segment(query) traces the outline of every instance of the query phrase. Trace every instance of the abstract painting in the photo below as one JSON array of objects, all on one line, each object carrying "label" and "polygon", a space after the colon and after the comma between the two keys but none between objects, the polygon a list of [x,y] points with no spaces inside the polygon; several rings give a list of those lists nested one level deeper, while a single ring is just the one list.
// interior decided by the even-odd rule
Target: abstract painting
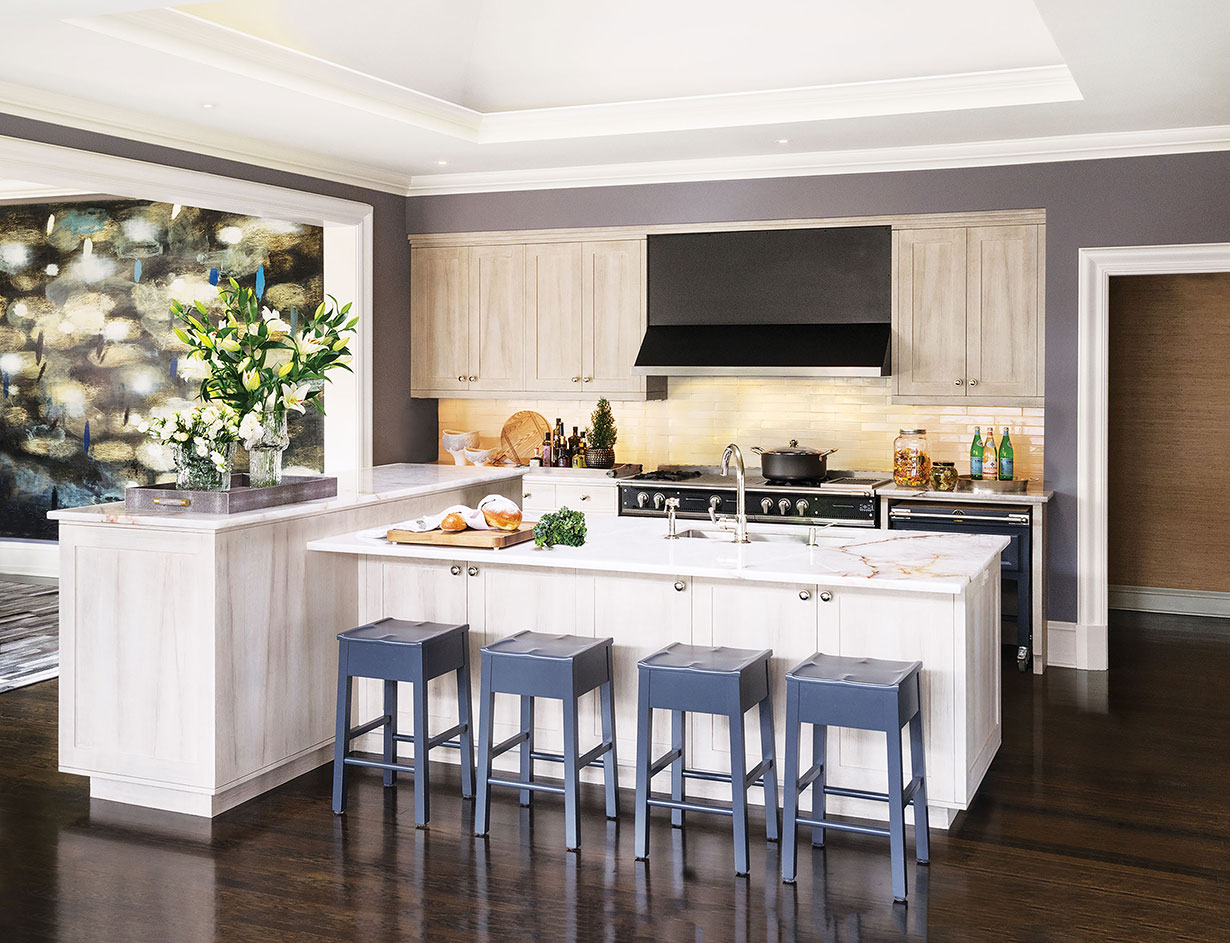
[{"label": "abstract painting", "polygon": [[[255,290],[295,328],[300,312],[316,308],[323,296],[323,230],[317,227],[169,204],[117,199],[0,206],[0,537],[55,539],[57,526],[45,516],[52,509],[123,499],[124,487],[174,478],[170,455],[137,431],[144,416],[189,405],[199,388],[202,366],[186,358],[187,350],[173,335],[172,299],[217,307],[216,283],[230,277]],[[311,410],[290,422],[291,444],[284,460],[288,473],[320,472],[323,464],[323,420]],[[246,467],[242,451],[235,466]]]}]

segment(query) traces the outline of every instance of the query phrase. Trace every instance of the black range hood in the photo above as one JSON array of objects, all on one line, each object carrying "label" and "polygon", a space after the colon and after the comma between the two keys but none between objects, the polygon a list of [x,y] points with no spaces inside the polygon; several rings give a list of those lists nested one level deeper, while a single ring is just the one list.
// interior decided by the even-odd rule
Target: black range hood
[{"label": "black range hood", "polygon": [[890,374],[891,304],[891,227],[881,226],[743,230],[652,235],[648,239],[648,326],[632,372],[652,376],[885,376]]}]

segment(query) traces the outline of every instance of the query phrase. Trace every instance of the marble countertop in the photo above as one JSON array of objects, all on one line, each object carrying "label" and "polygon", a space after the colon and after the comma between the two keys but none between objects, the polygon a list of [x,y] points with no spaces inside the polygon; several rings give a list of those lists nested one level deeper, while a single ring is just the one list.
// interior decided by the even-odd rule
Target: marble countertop
[{"label": "marble countertop", "polygon": [[[614,572],[656,574],[828,586],[856,586],[889,590],[959,594],[987,567],[998,564],[999,554],[1009,541],[1005,537],[970,534],[930,534],[835,528],[823,530],[818,547],[808,547],[798,528],[786,533],[753,528],[751,533],[783,538],[736,545],[723,533],[711,539],[664,539],[666,525],[664,520],[590,517],[585,547],[539,549],[531,542],[500,550],[391,544],[382,537],[387,527],[310,541],[309,550],[346,554]],[[713,533],[713,526],[679,522],[680,533],[690,529]]]},{"label": "marble countertop", "polygon": [[287,520],[345,508],[443,492],[485,482],[493,483],[523,476],[524,468],[464,466],[407,463],[380,466],[338,475],[338,494],[331,498],[227,515],[204,514],[172,509],[127,513],[122,501],[48,512],[49,518],[69,523],[112,524],[217,532],[272,521]]},{"label": "marble countertop", "polygon": [[1045,504],[1051,500],[1053,492],[1040,489],[1035,482],[1031,481],[1025,493],[1015,494],[975,493],[966,491],[956,492],[942,492],[925,489],[910,488],[891,484],[876,489],[877,496],[898,499],[910,499],[931,500],[962,503],[1023,504]]}]

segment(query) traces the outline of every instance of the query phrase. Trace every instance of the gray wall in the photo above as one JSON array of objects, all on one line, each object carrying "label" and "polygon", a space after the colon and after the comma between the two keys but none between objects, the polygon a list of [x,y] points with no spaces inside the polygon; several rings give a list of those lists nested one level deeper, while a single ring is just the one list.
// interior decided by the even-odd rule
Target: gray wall
[{"label": "gray wall", "polygon": [[[437,454],[435,401],[409,399],[409,250],[404,226],[406,198],[398,196],[177,150],[59,126],[0,113],[0,135],[74,148],[322,194],[371,205],[374,210],[374,290],[373,315],[375,331],[373,409],[375,415],[373,457],[376,464],[404,461],[434,461]],[[125,195],[140,198],[140,193]]]},{"label": "gray wall", "polygon": [[875,174],[422,197],[408,200],[406,222],[410,233],[571,227],[1041,208],[1047,211],[1047,364],[1045,473],[1048,486],[1056,492],[1049,539],[1050,619],[1076,620],[1077,252],[1083,247],[1221,242],[1230,241],[1230,153],[1211,153],[1080,162]]}]

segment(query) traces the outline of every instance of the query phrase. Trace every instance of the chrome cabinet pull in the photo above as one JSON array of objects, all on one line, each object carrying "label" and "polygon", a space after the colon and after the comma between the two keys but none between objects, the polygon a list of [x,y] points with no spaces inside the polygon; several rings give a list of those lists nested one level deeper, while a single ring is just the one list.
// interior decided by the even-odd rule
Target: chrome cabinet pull
[{"label": "chrome cabinet pull", "polygon": [[593,381],[593,377],[584,377],[582,378],[584,383],[589,383]]},{"label": "chrome cabinet pull", "polygon": [[459,375],[457,378],[458,382],[465,382],[467,378],[463,375]]},{"label": "chrome cabinet pull", "polygon": [[587,494],[583,494],[579,496],[581,501],[589,501],[591,498],[591,496]]},{"label": "chrome cabinet pull", "polygon": [[674,589],[679,592],[683,592],[686,588],[686,583],[682,581],[676,581],[674,584]]},{"label": "chrome cabinet pull", "polygon": [[954,382],[955,387],[956,386],[962,386],[964,381],[960,378],[956,378]]},{"label": "chrome cabinet pull", "polygon": [[476,566],[469,566],[467,570],[468,575],[472,577],[478,575],[479,571]]},{"label": "chrome cabinet pull", "polygon": [[808,601],[811,597],[810,592],[806,590],[802,590],[798,593],[800,600],[804,601]]},{"label": "chrome cabinet pull", "polygon": [[523,492],[523,499],[528,499],[532,497],[532,493],[528,492]]},{"label": "chrome cabinet pull", "polygon": [[469,382],[473,382],[477,381],[478,377],[476,375],[472,375],[468,377]]},{"label": "chrome cabinet pull", "polygon": [[968,385],[971,387],[977,386],[978,382],[977,378],[972,378],[968,381]]},{"label": "chrome cabinet pull", "polygon": [[450,573],[455,576],[460,575],[461,571],[461,567],[455,564],[450,567]]},{"label": "chrome cabinet pull", "polygon": [[577,383],[581,382],[581,378],[579,376],[575,376],[571,378],[571,382],[576,383]]},{"label": "chrome cabinet pull", "polygon": [[827,603],[831,601],[833,597],[832,593],[828,591],[820,592],[820,597],[821,601]]}]

